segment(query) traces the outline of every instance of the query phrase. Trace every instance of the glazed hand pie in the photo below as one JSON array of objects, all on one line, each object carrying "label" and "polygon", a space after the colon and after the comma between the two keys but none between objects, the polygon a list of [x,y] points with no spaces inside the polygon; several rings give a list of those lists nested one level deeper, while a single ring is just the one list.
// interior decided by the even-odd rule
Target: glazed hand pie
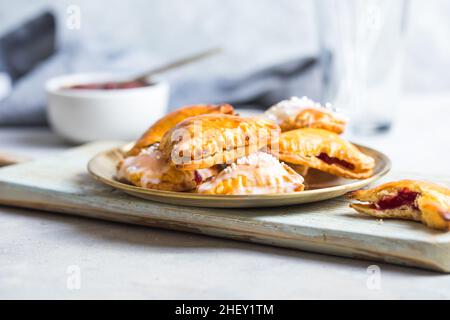
[{"label": "glazed hand pie", "polygon": [[216,168],[212,168],[187,171],[182,171],[170,166],[168,160],[164,158],[158,148],[158,144],[154,144],[150,147],[142,150],[139,155],[125,158],[120,164],[119,162],[117,177],[120,180],[125,180],[136,186],[152,189],[171,191],[190,191],[194,189],[203,181],[215,175],[220,171]]},{"label": "glazed hand pie", "polygon": [[327,130],[339,134],[343,132],[347,123],[347,118],[340,114],[309,99],[305,97],[301,98],[294,97],[292,98],[281,102],[268,109],[265,113],[268,118],[278,123],[282,131],[283,132],[303,128],[315,128]]},{"label": "glazed hand pie", "polygon": [[255,152],[269,145],[276,145],[279,137],[280,129],[276,124],[268,120],[260,118],[244,118],[236,116],[226,115],[200,115],[202,116],[192,117],[180,123],[164,135],[160,148],[165,156],[170,159],[171,163],[181,170],[191,170],[211,167],[218,164],[228,164],[232,163],[237,159]]},{"label": "glazed hand pie", "polygon": [[309,169],[307,166],[301,165],[289,164],[289,167],[293,169],[293,170],[299,174],[304,177],[307,176]]},{"label": "glazed hand pie", "polygon": [[450,230],[450,189],[426,182],[407,180],[387,183],[370,190],[361,190],[350,193],[349,198],[359,201],[364,203],[354,203],[349,206],[359,212],[373,216],[377,218],[391,218],[412,220],[421,222],[429,227],[444,230]]},{"label": "glazed hand pie", "polygon": [[280,135],[279,153],[279,157],[282,161],[298,165],[302,165],[324,171],[337,176],[353,179],[364,179],[369,177],[373,174],[373,170],[375,163],[374,159],[364,154],[355,146],[339,137],[337,134],[321,129],[306,128],[285,132]]},{"label": "glazed hand pie", "polygon": [[216,176],[198,186],[197,192],[202,194],[229,195],[263,194],[280,193],[290,193],[304,190],[303,181],[303,177],[298,174],[288,166],[279,162],[276,158],[269,154],[261,152],[257,152],[247,157],[241,158],[223,170]]},{"label": "glazed hand pie", "polygon": [[152,125],[142,136],[136,143],[132,149],[127,154],[128,156],[137,155],[144,148],[148,147],[157,142],[160,142],[164,134],[179,123],[187,118],[204,114],[234,114],[234,110],[232,106],[227,104],[223,104],[219,105],[195,105],[182,108],[174,111],[168,114]]}]

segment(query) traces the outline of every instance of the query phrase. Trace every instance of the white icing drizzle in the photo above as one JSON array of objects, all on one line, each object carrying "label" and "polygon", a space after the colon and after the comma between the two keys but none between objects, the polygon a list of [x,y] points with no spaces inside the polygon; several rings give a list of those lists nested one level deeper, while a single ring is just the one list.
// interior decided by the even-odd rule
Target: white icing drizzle
[{"label": "white icing drizzle", "polygon": [[287,100],[284,100],[276,104],[270,108],[265,112],[265,116],[271,120],[276,122],[279,124],[286,120],[294,118],[302,111],[306,109],[314,109],[319,110],[326,113],[332,114],[334,117],[346,122],[348,121],[347,117],[337,112],[340,110],[334,109],[330,103],[325,104],[324,106],[304,96],[303,98],[293,97]]},{"label": "white icing drizzle", "polygon": [[169,165],[167,160],[163,158],[161,151],[159,151],[157,145],[153,145],[148,148],[141,151],[141,153],[137,156],[126,158],[119,170],[117,175],[119,179],[125,179],[130,181],[139,176],[141,186],[145,187],[148,183],[155,184],[159,184],[164,173],[166,173],[169,169]]},{"label": "white icing drizzle", "polygon": [[232,190],[232,194],[263,194],[285,192],[294,192],[303,182],[303,178],[299,175],[291,175],[279,161],[271,155],[263,152],[258,152],[245,157],[241,158],[226,168],[213,179],[202,184],[198,188],[198,193],[207,193],[215,188],[220,184],[226,180],[232,179],[236,179],[240,176],[244,176],[248,181],[246,185],[240,185]]}]

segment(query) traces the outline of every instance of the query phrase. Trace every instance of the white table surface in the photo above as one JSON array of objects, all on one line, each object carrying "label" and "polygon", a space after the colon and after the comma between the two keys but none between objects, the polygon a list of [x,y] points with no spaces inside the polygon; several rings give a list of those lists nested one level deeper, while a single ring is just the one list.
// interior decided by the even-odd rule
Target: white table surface
[{"label": "white table surface", "polygon": [[[0,298],[129,298],[152,299],[277,299],[366,298],[450,298],[450,276],[421,270],[377,263],[380,268],[380,287],[375,289],[367,283],[370,276],[367,269],[373,262],[328,256],[171,231],[119,224],[37,211],[0,207]],[[351,136],[351,140],[382,150],[392,158],[394,170],[449,175],[450,143],[450,97],[423,97],[404,98],[394,130],[387,134],[373,137]],[[56,153],[70,147],[45,128],[0,128],[0,150],[28,155],[37,158]],[[80,269],[80,289],[70,289],[67,285],[71,265]]]}]

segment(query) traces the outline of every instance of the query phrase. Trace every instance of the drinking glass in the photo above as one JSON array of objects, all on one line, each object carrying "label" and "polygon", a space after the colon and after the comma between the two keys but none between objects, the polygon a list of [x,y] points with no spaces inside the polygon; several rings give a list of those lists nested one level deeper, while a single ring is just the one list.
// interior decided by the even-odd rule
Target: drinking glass
[{"label": "drinking glass", "polygon": [[389,130],[395,116],[395,111],[399,102],[401,85],[402,51],[408,0],[316,0],[317,26],[321,51],[322,83],[321,103],[330,102],[349,116],[351,128],[360,133],[375,133]]}]

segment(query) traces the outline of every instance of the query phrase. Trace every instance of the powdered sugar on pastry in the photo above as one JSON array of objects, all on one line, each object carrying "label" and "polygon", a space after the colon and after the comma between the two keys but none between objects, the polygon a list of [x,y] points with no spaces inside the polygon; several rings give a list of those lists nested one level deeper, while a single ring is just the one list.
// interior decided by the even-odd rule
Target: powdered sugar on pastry
[{"label": "powdered sugar on pastry", "polygon": [[263,152],[258,152],[251,154],[248,156],[237,159],[236,164],[241,165],[249,165],[257,167],[262,166],[269,165],[273,165],[278,166],[281,164],[278,159],[276,159],[273,155]]},{"label": "powdered sugar on pastry", "polygon": [[236,195],[249,194],[289,193],[303,190],[303,177],[296,173],[286,165],[279,162],[276,158],[269,154],[261,152],[257,152],[246,157],[241,158],[226,168],[213,179],[200,185],[197,190],[199,193],[210,194],[232,194]]},{"label": "powdered sugar on pastry", "polygon": [[323,112],[331,114],[337,119],[347,122],[347,117],[334,111],[329,103],[324,106],[306,97],[299,98],[297,97],[293,97],[291,98],[280,102],[268,109],[265,114],[269,119],[278,123],[279,124],[283,122],[295,118],[301,111],[309,109],[314,109]]}]

